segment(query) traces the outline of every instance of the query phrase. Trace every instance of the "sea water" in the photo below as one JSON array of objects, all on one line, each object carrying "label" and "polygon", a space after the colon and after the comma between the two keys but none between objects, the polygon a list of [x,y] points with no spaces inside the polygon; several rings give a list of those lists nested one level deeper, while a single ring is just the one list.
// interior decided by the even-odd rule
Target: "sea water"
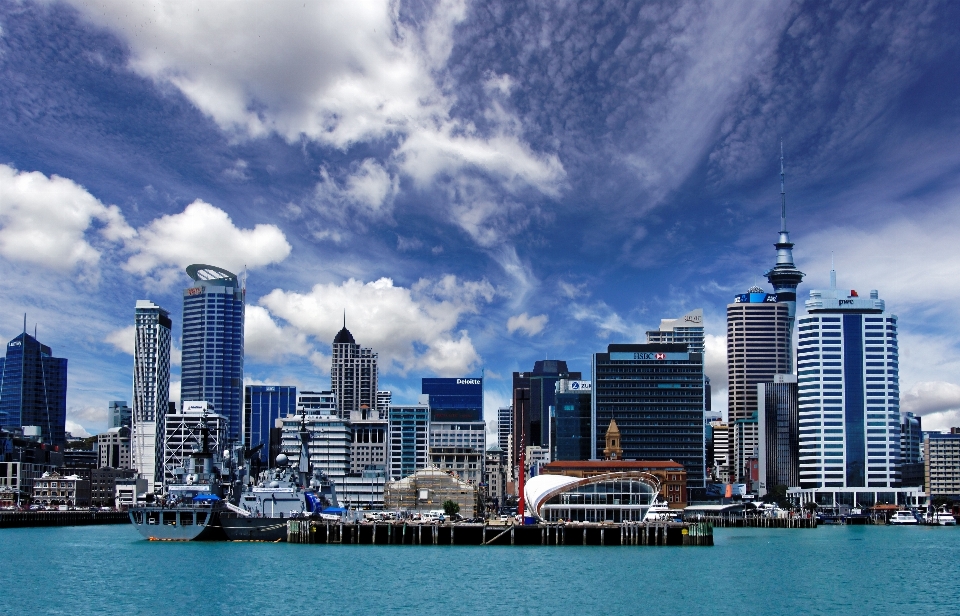
[{"label": "sea water", "polygon": [[715,529],[715,547],[582,547],[378,546],[233,543],[161,543],[144,541],[131,526],[119,525],[52,528],[0,529],[0,613],[21,614],[561,614],[733,614],[744,616],[767,614],[960,614],[960,527],[822,527],[815,529]]}]

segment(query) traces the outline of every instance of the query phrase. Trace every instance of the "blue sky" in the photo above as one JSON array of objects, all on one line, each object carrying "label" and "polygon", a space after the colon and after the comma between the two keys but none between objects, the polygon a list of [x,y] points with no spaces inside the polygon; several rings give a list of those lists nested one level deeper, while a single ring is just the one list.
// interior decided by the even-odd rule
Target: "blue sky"
[{"label": "blue sky", "polygon": [[381,384],[402,401],[415,400],[421,376],[486,375],[488,417],[509,399],[510,373],[545,357],[566,359],[573,370],[589,371],[589,355],[611,343],[639,341],[662,319],[704,308],[715,408],[725,408],[724,306],[772,266],[779,214],[779,140],[786,152],[788,217],[798,267],[808,274],[799,296],[826,285],[833,252],[841,288],[878,289],[889,310],[901,317],[901,407],[924,415],[926,428],[960,426],[960,252],[960,79],[960,5],[948,2],[428,2],[135,3],[103,0],[82,2],[0,2],[0,335],[9,340],[22,330],[22,314],[57,355],[69,358],[68,429],[92,433],[105,429],[107,401],[130,398],[133,305],[148,298],[172,311],[177,341],[186,264],[201,261],[248,272],[246,379],[314,388],[329,386],[329,346],[344,314],[357,341],[381,353]]}]

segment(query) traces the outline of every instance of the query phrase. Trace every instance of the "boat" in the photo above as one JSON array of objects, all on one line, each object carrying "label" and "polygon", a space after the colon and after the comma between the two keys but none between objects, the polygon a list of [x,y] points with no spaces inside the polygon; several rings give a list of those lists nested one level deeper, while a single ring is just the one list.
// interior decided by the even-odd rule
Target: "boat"
[{"label": "boat", "polygon": [[335,486],[320,469],[311,469],[309,458],[309,433],[305,425],[305,415],[302,415],[299,434],[301,445],[297,468],[291,466],[287,456],[282,453],[277,456],[274,468],[261,472],[256,485],[249,486],[241,493],[235,505],[229,502],[224,505],[228,510],[220,514],[219,523],[228,540],[235,541],[282,541],[286,539],[287,523],[288,519],[311,518],[341,521],[342,514],[337,501]]},{"label": "boat", "polygon": [[676,521],[679,517],[679,510],[670,510],[668,503],[658,500],[649,507],[642,521],[645,522],[655,522]]},{"label": "boat", "polygon": [[209,448],[209,432],[203,423],[200,432],[201,446],[186,456],[181,467],[174,469],[175,481],[168,485],[164,496],[160,497],[147,493],[145,503],[130,507],[128,513],[132,524],[143,537],[152,541],[179,541],[222,540],[226,538],[220,525],[220,516],[225,509],[224,495],[230,491],[231,463],[219,452],[211,452]]},{"label": "boat", "polygon": [[956,518],[953,515],[945,506],[941,506],[936,512],[929,517],[927,522],[929,525],[948,526],[956,526],[957,524]]},{"label": "boat", "polygon": [[916,525],[919,523],[915,515],[911,511],[905,510],[897,510],[888,521],[888,524],[893,525]]}]

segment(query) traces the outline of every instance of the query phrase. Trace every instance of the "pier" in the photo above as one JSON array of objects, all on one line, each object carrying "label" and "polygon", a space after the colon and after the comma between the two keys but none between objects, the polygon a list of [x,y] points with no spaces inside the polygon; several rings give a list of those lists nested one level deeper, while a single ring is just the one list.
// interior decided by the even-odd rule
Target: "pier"
[{"label": "pier", "polygon": [[714,527],[727,528],[785,528],[808,529],[816,528],[818,524],[817,517],[766,517],[750,516],[745,518],[741,516],[707,515],[698,515],[695,519],[702,522],[706,522]]},{"label": "pier", "polygon": [[713,526],[707,522],[682,523],[664,522],[629,524],[544,524],[522,525],[384,523],[345,523],[290,519],[287,523],[287,541],[291,543],[318,544],[395,545],[558,546],[644,546],[713,546]]},{"label": "pier", "polygon": [[120,524],[131,523],[128,514],[122,511],[2,511],[0,515],[0,528],[32,527],[71,526],[89,525]]}]

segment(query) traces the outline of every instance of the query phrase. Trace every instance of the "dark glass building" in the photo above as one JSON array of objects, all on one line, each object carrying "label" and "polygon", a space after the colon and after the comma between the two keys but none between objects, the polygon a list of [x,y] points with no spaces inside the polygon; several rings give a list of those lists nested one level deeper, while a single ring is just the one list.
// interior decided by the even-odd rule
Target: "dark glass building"
[{"label": "dark glass building", "polygon": [[611,420],[615,419],[621,433],[621,445],[624,460],[663,461],[671,460],[682,464],[687,472],[688,500],[696,499],[705,489],[703,382],[703,354],[688,352],[686,344],[609,344],[607,353],[595,353],[593,360],[593,414],[595,418],[591,457],[595,459],[605,446],[604,437]]},{"label": "dark glass building", "polygon": [[552,430],[551,461],[574,461],[589,460],[591,456],[591,406],[592,394],[590,381],[560,379],[557,384],[556,399]]},{"label": "dark glass building", "polygon": [[274,429],[276,419],[296,414],[297,400],[297,391],[296,386],[268,385],[245,386],[244,419],[243,427],[244,435],[244,446],[251,448],[263,445],[255,455],[262,467],[269,467],[273,461],[269,453],[280,444],[271,440],[277,435]]},{"label": "dark glass building", "polygon": [[181,380],[181,401],[205,401],[213,405],[215,412],[228,418],[228,439],[237,442],[241,441],[243,402],[244,319],[245,292],[236,275],[224,269],[208,265],[190,265],[186,271],[195,284],[183,291],[183,326]]},{"label": "dark glass building", "polygon": [[422,378],[422,394],[428,394],[432,422],[472,422],[483,421],[483,385],[482,378]]},{"label": "dark glass building", "polygon": [[783,374],[774,376],[772,382],[758,384],[758,434],[759,442],[757,455],[759,464],[759,495],[763,496],[776,486],[799,487],[799,444],[798,387],[796,375]]},{"label": "dark glass building", "polygon": [[7,345],[5,358],[0,358],[0,424],[6,429],[18,429],[24,426],[39,426],[44,443],[65,446],[66,397],[67,385],[67,359],[53,357],[51,348],[25,332],[11,340]]},{"label": "dark glass building", "polygon": [[556,405],[556,383],[561,379],[580,380],[581,372],[569,372],[565,360],[542,360],[536,361],[532,372],[513,372],[513,396],[514,418],[513,425],[515,450],[515,456],[519,457],[521,436],[525,437],[524,446],[550,447],[550,408]]}]

